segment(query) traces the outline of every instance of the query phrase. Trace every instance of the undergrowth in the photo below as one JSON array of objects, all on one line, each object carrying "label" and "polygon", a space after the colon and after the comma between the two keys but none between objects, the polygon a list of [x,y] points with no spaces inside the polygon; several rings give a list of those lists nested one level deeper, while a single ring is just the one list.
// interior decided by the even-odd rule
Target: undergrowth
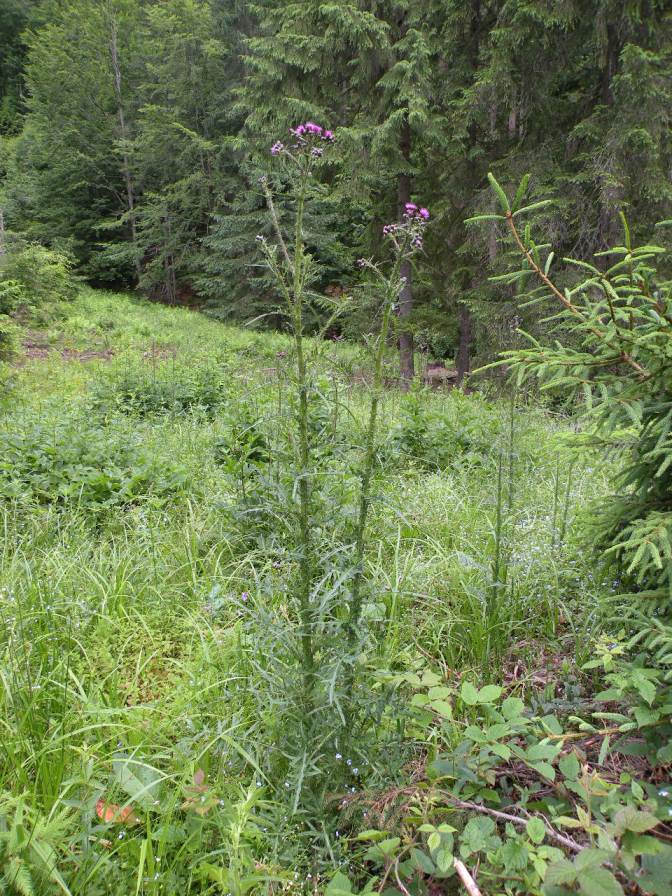
[{"label": "undergrowth", "polygon": [[[398,286],[392,269],[367,260],[362,266],[380,310],[367,352],[304,337],[296,320],[292,337],[233,330],[185,311],[141,304],[131,297],[83,290],[45,336],[51,351],[16,368],[14,396],[4,404],[0,444],[0,653],[0,880],[7,893],[137,894],[450,893],[470,885],[487,894],[669,892],[669,745],[669,681],[628,627],[610,622],[610,602],[622,598],[624,572],[598,560],[586,534],[620,460],[566,447],[578,423],[532,403],[520,391],[498,398],[414,389],[406,395],[382,386],[387,349],[383,312]],[[297,368],[299,337],[306,364]]]}]

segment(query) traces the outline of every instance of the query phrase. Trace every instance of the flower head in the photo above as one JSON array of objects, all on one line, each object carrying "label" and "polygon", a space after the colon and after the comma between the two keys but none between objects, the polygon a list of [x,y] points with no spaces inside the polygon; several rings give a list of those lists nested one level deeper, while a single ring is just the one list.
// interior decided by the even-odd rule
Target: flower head
[{"label": "flower head", "polygon": [[299,145],[303,144],[311,137],[324,141],[331,142],[334,138],[333,132],[311,121],[308,121],[290,129],[290,133],[299,140]]},{"label": "flower head", "polygon": [[271,154],[275,156],[279,155],[284,149],[284,144],[280,141],[276,141],[271,148]]}]

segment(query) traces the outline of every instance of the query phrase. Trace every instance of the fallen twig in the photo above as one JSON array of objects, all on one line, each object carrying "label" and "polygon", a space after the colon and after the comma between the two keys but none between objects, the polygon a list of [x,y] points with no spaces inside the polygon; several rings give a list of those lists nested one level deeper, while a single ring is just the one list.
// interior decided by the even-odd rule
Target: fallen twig
[{"label": "fallen twig", "polygon": [[482,896],[481,892],[467,868],[459,859],[455,858],[454,861],[454,867],[469,896]]}]

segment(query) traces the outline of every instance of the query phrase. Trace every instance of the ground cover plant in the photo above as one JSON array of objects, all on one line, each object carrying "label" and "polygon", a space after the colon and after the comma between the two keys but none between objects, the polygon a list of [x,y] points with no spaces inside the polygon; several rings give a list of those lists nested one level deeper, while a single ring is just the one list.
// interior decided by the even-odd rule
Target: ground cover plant
[{"label": "ground cover plant", "polygon": [[[541,205],[524,206],[526,180],[512,202],[493,177],[493,191],[503,210],[480,219],[507,229],[524,264],[504,277],[523,302],[557,300],[559,343],[509,352],[502,361],[515,376],[504,391],[474,377],[472,391],[401,389],[389,373],[392,339],[410,268],[432,226],[429,210],[409,201],[383,230],[380,254],[359,259],[358,288],[328,301],[313,291],[318,274],[305,232],[334,148],[334,133],[309,121],[272,146],[273,170],[263,184],[271,230],[258,240],[260,257],[275,284],[284,336],[235,330],[191,311],[147,305],[137,298],[78,288],[53,318],[28,318],[3,406],[0,433],[0,504],[2,512],[0,832],[3,886],[8,893],[135,894],[361,893],[665,894],[672,885],[669,644],[669,285],[656,270],[657,247],[632,248],[628,231],[611,267],[579,266],[587,275],[563,291],[551,277],[553,256],[517,223]],[[371,332],[360,348],[326,338],[353,301],[367,308]],[[317,337],[305,333],[315,301],[330,313]],[[528,383],[535,376],[549,397],[540,401]],[[558,392],[580,398],[562,407]]]}]

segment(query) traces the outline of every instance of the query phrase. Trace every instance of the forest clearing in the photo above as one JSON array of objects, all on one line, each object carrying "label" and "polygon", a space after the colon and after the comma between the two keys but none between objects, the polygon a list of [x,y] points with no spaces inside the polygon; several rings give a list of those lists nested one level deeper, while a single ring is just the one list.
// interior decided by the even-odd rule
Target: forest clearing
[{"label": "forest clearing", "polygon": [[335,0],[316,2],[205,0],[0,0],[0,893],[15,896],[572,896],[670,896],[672,892],[672,607],[672,14],[666,1]]}]

